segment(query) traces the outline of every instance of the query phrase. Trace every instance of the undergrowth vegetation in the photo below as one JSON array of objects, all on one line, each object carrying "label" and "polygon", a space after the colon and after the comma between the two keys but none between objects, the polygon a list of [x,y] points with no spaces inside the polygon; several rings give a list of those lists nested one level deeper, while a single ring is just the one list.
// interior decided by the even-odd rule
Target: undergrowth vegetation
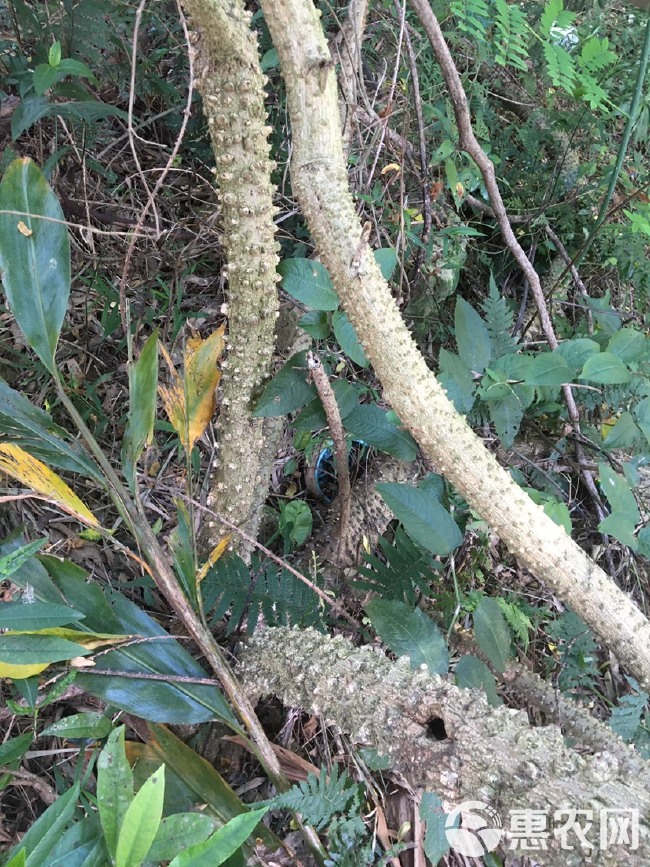
[{"label": "undergrowth vegetation", "polygon": [[[351,743],[312,714],[271,702],[256,709],[268,736],[278,741],[289,791],[262,778],[245,714],[218,669],[255,630],[279,625],[337,631],[463,687],[483,690],[490,705],[522,706],[502,677],[517,660],[553,683],[567,699],[583,702],[646,759],[650,758],[648,695],[607,653],[584,622],[506,552],[485,521],[419,452],[417,441],[391,409],[294,200],[289,169],[291,148],[284,83],[261,9],[251,6],[265,72],[280,248],[279,293],[296,331],[254,403],[253,417],[282,427],[258,540],[242,539],[226,520],[217,546],[204,551],[200,530],[218,437],[211,426],[227,361],[228,288],[210,141],[194,76],[188,24],[176,5],[63,0],[45,5],[13,0],[0,14],[0,270],[4,291],[0,321],[0,469],[3,473],[0,624],[2,829],[0,839],[10,865],[268,864],[281,844],[297,859],[291,827],[303,827],[314,858],[327,865],[411,864],[414,844],[434,863],[458,864],[444,839],[445,815],[431,792],[415,807],[384,756]],[[647,14],[624,4],[455,2],[436,10],[466,90],[475,135],[491,159],[516,237],[540,276],[557,343],[550,347],[526,280],[504,240],[476,163],[460,150],[454,108],[414,10],[388,1],[369,8],[355,84],[358,101],[348,153],[349,175],[366,237],[417,344],[456,408],[530,496],[648,611],[650,413],[650,226],[648,138],[650,93],[644,84],[649,42]],[[352,491],[355,562],[333,572],[325,549],[335,535],[341,470],[332,410],[342,425]],[[347,8],[320,3],[327,37],[336,41]],[[313,375],[314,356],[331,384],[333,411]],[[200,639],[204,633],[216,638],[213,663]],[[383,467],[402,467],[393,478],[374,474]],[[579,426],[565,396],[570,385]],[[362,515],[374,495],[372,520]]]}]

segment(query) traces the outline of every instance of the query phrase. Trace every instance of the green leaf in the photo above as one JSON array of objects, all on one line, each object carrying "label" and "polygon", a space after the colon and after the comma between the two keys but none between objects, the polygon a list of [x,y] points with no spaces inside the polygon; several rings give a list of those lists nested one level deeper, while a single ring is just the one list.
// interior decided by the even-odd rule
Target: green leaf
[{"label": "green leaf", "polygon": [[60,64],[62,55],[61,50],[61,44],[57,39],[50,47],[48,54],[48,64],[52,67],[56,67]]},{"label": "green leaf", "polygon": [[598,468],[601,488],[608,501],[613,512],[624,512],[629,513],[636,523],[640,520],[640,516],[636,501],[629,484],[625,477],[614,472],[608,464],[603,462],[598,464]]},{"label": "green leaf", "polygon": [[401,460],[410,461],[415,459],[417,452],[417,444],[409,432],[392,423],[387,417],[386,413],[374,404],[357,406],[343,419],[345,430],[355,438],[364,442]]},{"label": "green leaf", "polygon": [[37,634],[16,634],[8,632],[0,636],[0,662],[10,665],[27,665],[57,662],[91,654],[92,650],[68,640],[49,635]]},{"label": "green leaf", "polygon": [[437,378],[458,412],[465,414],[471,410],[474,404],[476,384],[471,371],[458,355],[449,352],[441,347],[439,359],[439,365],[440,369]]},{"label": "green leaf", "polygon": [[423,845],[425,855],[433,865],[437,865],[444,856],[449,852],[450,846],[445,832],[447,815],[444,810],[441,799],[437,794],[430,792],[423,792],[419,810],[420,817],[426,826],[426,830]]},{"label": "green leaf", "polygon": [[524,405],[513,389],[510,394],[501,399],[487,401],[490,417],[495,426],[496,431],[504,447],[508,448],[512,446],[515,437],[519,431],[524,412]]},{"label": "green leaf", "polygon": [[376,261],[379,266],[382,276],[388,282],[392,277],[397,265],[397,253],[393,247],[388,247],[386,248],[380,248],[374,251],[374,256]]},{"label": "green leaf", "polygon": [[495,679],[488,667],[483,662],[473,655],[464,655],[459,660],[455,669],[456,684],[462,688],[473,689],[479,689],[485,692],[488,702],[493,707],[503,703],[497,692]]},{"label": "green leaf", "polygon": [[262,393],[253,412],[253,417],[278,417],[289,413],[305,405],[317,395],[315,387],[308,380],[308,369],[306,359],[306,352],[302,351],[294,355],[281,369],[265,388]]},{"label": "green leaf", "polygon": [[111,733],[106,744],[100,753],[97,764],[97,799],[99,814],[107,846],[112,859],[115,859],[120,831],[127,811],[134,798],[133,774],[125,753],[125,726],[120,726]]},{"label": "green leaf", "polygon": [[586,362],[579,377],[581,379],[603,384],[620,384],[627,383],[631,378],[631,374],[617,355],[609,352],[605,352],[589,357]]},{"label": "green leaf", "polygon": [[650,445],[650,397],[646,397],[638,403],[634,410],[634,414],[638,425]]},{"label": "green leaf", "polygon": [[607,351],[614,354],[623,362],[630,362],[639,360],[646,351],[647,343],[647,339],[644,334],[634,328],[624,327],[615,333],[610,339],[607,347]]},{"label": "green leaf", "polygon": [[544,352],[535,357],[530,365],[528,373],[526,377],[526,385],[535,386],[559,386],[571,381],[572,377],[572,372],[564,358],[560,355],[553,352]]},{"label": "green leaf", "polygon": [[168,816],[162,819],[155,838],[147,854],[147,863],[168,862],[178,854],[195,845],[203,842],[214,832],[215,822],[210,816],[189,812],[185,812]]},{"label": "green leaf", "polygon": [[342,311],[335,311],[332,316],[332,323],[335,337],[341,347],[347,356],[357,365],[364,368],[369,366],[369,362],[359,341],[355,330],[346,313]]},{"label": "green leaf", "polygon": [[474,633],[477,643],[497,672],[504,672],[510,657],[511,647],[511,633],[501,609],[496,601],[489,597],[484,597],[475,610],[473,615]]},{"label": "green leaf", "polygon": [[398,656],[409,656],[412,669],[419,669],[423,664],[427,666],[430,674],[446,675],[449,667],[449,656],[445,639],[438,627],[420,608],[413,608],[405,603],[395,600],[374,599],[366,604],[365,609],[373,627],[383,642]]},{"label": "green leaf", "polygon": [[544,503],[543,508],[544,513],[550,517],[557,525],[563,527],[567,535],[571,535],[572,529],[572,523],[569,509],[565,503],[552,499]]},{"label": "green leaf", "polygon": [[[294,420],[293,427],[298,431],[314,431],[328,427],[327,419],[320,399],[318,396],[306,406]],[[359,389],[343,378],[333,381],[332,386],[341,418],[345,419],[359,403]]]},{"label": "green leaf", "polygon": [[33,74],[32,81],[35,93],[39,96],[43,95],[50,88],[62,78],[58,69],[48,64],[38,64],[35,68]]},{"label": "green leaf", "polygon": [[4,553],[0,558],[0,580],[4,580],[8,578],[18,570],[40,550],[45,543],[46,539],[41,539],[20,547],[8,553]]},{"label": "green leaf", "polygon": [[83,712],[62,718],[42,731],[40,736],[55,736],[70,739],[103,739],[109,735],[113,727],[110,719],[99,712]]},{"label": "green leaf", "polygon": [[281,528],[283,532],[288,534],[288,537],[295,546],[302,546],[312,532],[313,520],[310,508],[304,501],[299,499],[290,501],[283,506],[281,513]]},{"label": "green leaf", "polygon": [[623,412],[612,427],[608,429],[605,439],[605,446],[608,450],[616,448],[629,448],[636,444],[641,438],[641,431],[635,423],[631,413],[627,412]]},{"label": "green leaf", "polygon": [[119,833],[115,857],[115,867],[139,867],[147,854],[159,828],[162,816],[165,786],[165,766],[163,765],[150,776],[137,793],[127,809]]},{"label": "green leaf", "polygon": [[611,535],[623,544],[629,546],[632,550],[637,551],[638,543],[634,535],[636,523],[630,512],[613,512],[601,521],[598,526],[598,530],[602,533]]},{"label": "green leaf", "polygon": [[434,494],[429,490],[398,483],[380,483],[376,487],[381,496],[395,515],[400,520],[409,536],[419,545],[437,555],[445,556],[461,544],[463,536],[456,523]]},{"label": "green leaf", "polygon": [[318,310],[308,310],[301,318],[298,324],[308,334],[315,340],[324,340],[328,338],[331,330],[331,326],[326,312]]},{"label": "green leaf", "polygon": [[594,341],[587,338],[575,338],[561,343],[553,353],[564,358],[572,372],[572,378],[581,370],[586,362],[591,356],[596,355],[600,352],[600,346]]},{"label": "green leaf", "polygon": [[265,807],[261,809],[240,815],[235,817],[211,836],[207,841],[192,847],[181,853],[174,858],[169,867],[218,867],[232,855],[243,846],[249,836],[254,832],[256,827],[269,808]]},{"label": "green leaf", "polygon": [[26,733],[10,739],[0,745],[0,767],[9,766],[20,760],[30,747],[35,736],[30,732]]},{"label": "green leaf", "polygon": [[0,628],[27,631],[36,631],[42,629],[67,625],[79,620],[83,619],[84,615],[67,606],[42,602],[27,604],[20,602],[8,602],[0,605]]},{"label": "green leaf", "polygon": [[131,465],[136,464],[144,448],[151,443],[156,413],[158,386],[158,334],[155,330],[147,340],[136,363],[129,365],[129,401],[128,420],[125,436],[125,452]]},{"label": "green leaf", "polygon": [[[75,783],[71,788],[57,798],[31,826],[13,852],[15,853],[8,863],[23,863],[28,867],[51,867],[50,854],[58,842],[61,835],[70,821],[74,813],[79,792],[79,784]],[[22,852],[26,855],[25,861],[13,860]]]},{"label": "green leaf", "polygon": [[63,212],[59,203],[36,164],[27,158],[13,161],[6,171],[0,186],[0,271],[9,306],[28,343],[51,373],[56,372],[55,352],[68,302],[70,287],[70,253],[68,233]]},{"label": "green leaf", "polygon": [[339,305],[339,300],[332,286],[331,280],[326,268],[319,261],[303,258],[284,259],[277,268],[282,277],[281,285],[284,290],[307,306],[322,311],[335,311]]},{"label": "green leaf", "polygon": [[101,484],[103,477],[92,460],[78,442],[69,439],[67,432],[55,424],[47,413],[31,404],[21,393],[10,388],[4,380],[0,377],[0,432],[34,457],[51,466],[59,467],[94,479]]},{"label": "green leaf", "polygon": [[470,370],[477,373],[482,373],[489,363],[492,351],[490,338],[487,327],[478,313],[462,298],[458,296],[455,311],[455,333],[459,356]]}]

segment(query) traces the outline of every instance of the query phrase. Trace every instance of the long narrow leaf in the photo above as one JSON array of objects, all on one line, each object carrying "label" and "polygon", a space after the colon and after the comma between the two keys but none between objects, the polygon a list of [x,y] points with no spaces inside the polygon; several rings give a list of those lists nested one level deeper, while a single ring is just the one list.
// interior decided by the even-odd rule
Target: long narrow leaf
[{"label": "long narrow leaf", "polygon": [[61,206],[36,164],[27,158],[12,161],[0,185],[0,271],[9,306],[29,344],[50,372],[54,375],[56,347],[68,303],[70,287],[70,251],[68,234]]}]

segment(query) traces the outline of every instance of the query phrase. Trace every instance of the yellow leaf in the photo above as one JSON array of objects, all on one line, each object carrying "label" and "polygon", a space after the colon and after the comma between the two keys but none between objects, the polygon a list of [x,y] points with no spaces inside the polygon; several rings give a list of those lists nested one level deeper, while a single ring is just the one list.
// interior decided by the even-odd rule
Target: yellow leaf
[{"label": "yellow leaf", "polygon": [[223,554],[231,540],[232,535],[228,534],[214,547],[207,560],[197,573],[197,583],[200,583],[205,577],[210,568],[214,565]]},{"label": "yellow leaf", "polygon": [[17,227],[19,231],[23,236],[27,237],[32,236],[33,232],[22,220],[18,222]]},{"label": "yellow leaf", "polygon": [[83,632],[66,627],[49,627],[38,630],[10,630],[5,634],[12,635],[48,635],[67,640],[83,646],[91,650],[103,646],[108,646],[122,643],[132,637],[128,635],[107,634],[91,632]]},{"label": "yellow leaf", "polygon": [[9,678],[16,680],[25,679],[35,675],[39,674],[47,668],[50,663],[29,664],[25,665],[15,664],[11,664],[0,662],[0,678]]},{"label": "yellow leaf", "polygon": [[399,164],[394,162],[390,163],[383,168],[380,173],[382,176],[391,171],[395,171],[396,175],[395,177],[399,177],[401,172],[401,168]]},{"label": "yellow leaf", "polygon": [[171,379],[169,386],[159,386],[159,391],[165,410],[185,449],[189,452],[198,438],[203,434],[214,412],[215,406],[215,391],[222,375],[216,364],[224,349],[225,324],[204,340],[199,337],[190,338],[186,343],[184,363],[184,376],[180,378],[166,349],[161,345],[162,354],[169,368]]},{"label": "yellow leaf", "polygon": [[70,666],[77,669],[96,666],[96,661],[82,657],[75,657],[69,661]]},{"label": "yellow leaf", "polygon": [[94,527],[100,527],[99,522],[88,508],[74,493],[61,478],[44,464],[16,445],[11,443],[2,443],[0,447],[0,469],[40,495],[55,502],[66,511],[84,523]]}]

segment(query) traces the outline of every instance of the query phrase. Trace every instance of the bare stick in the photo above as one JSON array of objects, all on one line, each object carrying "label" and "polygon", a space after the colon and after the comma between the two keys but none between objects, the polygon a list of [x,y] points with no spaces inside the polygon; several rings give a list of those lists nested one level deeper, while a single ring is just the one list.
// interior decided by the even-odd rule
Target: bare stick
[{"label": "bare stick", "polygon": [[307,363],[312,377],[325,411],[334,446],[336,457],[340,512],[338,530],[338,545],[337,562],[339,561],[349,523],[351,498],[351,490],[346,440],[341,418],[334,392],[320,360],[311,350],[307,355]]}]

